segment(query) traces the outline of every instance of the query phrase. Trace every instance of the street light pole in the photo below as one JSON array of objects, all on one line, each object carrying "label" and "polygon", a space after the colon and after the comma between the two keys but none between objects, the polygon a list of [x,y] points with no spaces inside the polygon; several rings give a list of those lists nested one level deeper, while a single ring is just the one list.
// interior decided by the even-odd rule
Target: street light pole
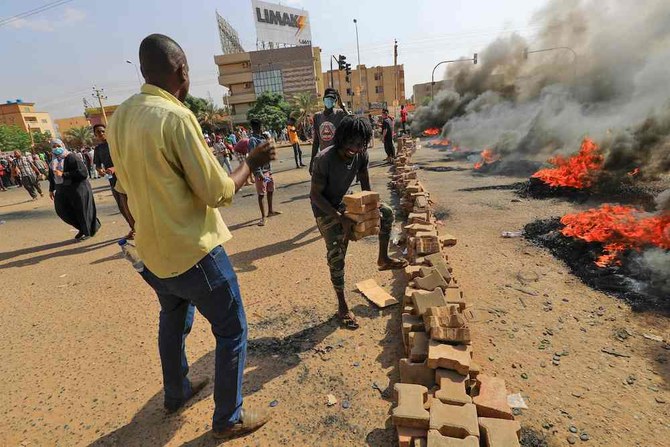
[{"label": "street light pole", "polygon": [[558,46],[560,47],[555,47],[536,50],[530,50],[527,48],[525,48],[523,53],[524,59],[528,59],[528,54],[544,52],[558,50],[566,50],[570,51],[573,55],[573,81],[576,79],[577,63],[578,56],[575,50],[570,47],[564,46]]},{"label": "street light pole", "polygon": [[477,53],[474,53],[474,55],[472,59],[464,59],[450,60],[442,61],[435,65],[435,66],[432,71],[431,78],[431,102],[434,98],[434,85],[435,83],[434,78],[434,74],[437,67],[443,64],[449,63],[460,62],[473,61],[471,62],[477,63]]},{"label": "street light pole", "polygon": [[141,79],[138,67],[137,66],[135,63],[129,60],[126,60],[125,62],[134,66],[136,73],[138,82],[141,88],[142,84]]},{"label": "street light pole", "polygon": [[362,79],[362,72],[360,56],[359,37],[357,22],[357,19],[353,19],[355,26],[356,33],[357,51],[358,65],[359,81],[361,108],[362,113],[364,113],[366,108],[364,98],[364,91]]}]

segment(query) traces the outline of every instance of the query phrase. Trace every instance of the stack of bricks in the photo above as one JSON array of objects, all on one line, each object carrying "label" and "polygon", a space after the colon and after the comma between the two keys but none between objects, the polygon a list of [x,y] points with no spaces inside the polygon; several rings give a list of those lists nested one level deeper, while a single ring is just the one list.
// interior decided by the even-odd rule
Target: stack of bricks
[{"label": "stack of bricks", "polygon": [[397,401],[392,418],[397,430],[399,446],[458,447],[519,447],[520,426],[507,403],[507,390],[503,379],[482,374],[479,367],[473,360],[473,350],[470,324],[477,319],[471,301],[466,299],[455,277],[446,250],[457,242],[455,238],[438,230],[437,222],[432,215],[428,193],[415,176],[407,176],[412,155],[416,148],[415,142],[400,137],[392,185],[402,197],[401,209],[409,215],[404,230],[409,265],[406,269],[408,283],[402,302],[402,334],[406,356],[399,361],[400,382],[394,385]]},{"label": "stack of bricks", "polygon": [[363,191],[343,196],[343,201],[345,208],[345,215],[356,223],[353,228],[353,232],[350,238],[352,240],[358,240],[364,237],[379,234],[380,226],[380,210],[379,212],[380,197],[379,193],[368,191]]}]

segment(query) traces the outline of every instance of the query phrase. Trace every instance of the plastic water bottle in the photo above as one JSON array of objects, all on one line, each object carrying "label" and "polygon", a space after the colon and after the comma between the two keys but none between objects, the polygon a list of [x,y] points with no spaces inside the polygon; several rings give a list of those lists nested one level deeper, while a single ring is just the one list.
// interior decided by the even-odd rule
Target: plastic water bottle
[{"label": "plastic water bottle", "polygon": [[140,259],[135,247],[129,243],[127,239],[124,238],[120,240],[119,239],[118,243],[124,256],[132,265],[135,270],[140,274],[144,269],[144,262]]}]

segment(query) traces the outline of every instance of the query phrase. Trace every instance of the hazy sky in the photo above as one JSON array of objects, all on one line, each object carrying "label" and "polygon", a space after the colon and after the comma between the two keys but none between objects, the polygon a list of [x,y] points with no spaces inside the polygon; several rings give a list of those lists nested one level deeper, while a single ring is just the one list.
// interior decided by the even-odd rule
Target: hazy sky
[{"label": "hazy sky", "polygon": [[[124,61],[129,59],[136,63],[139,43],[146,35],[157,32],[173,37],[186,51],[191,71],[191,94],[206,97],[209,93],[218,104],[225,89],[218,84],[213,55],[221,53],[215,15],[217,9],[237,30],[246,50],[255,50],[256,37],[250,0],[74,0],[50,10],[0,27],[0,51],[3,61],[0,78],[0,101],[19,98],[37,103],[38,110],[50,112],[53,119],[83,114],[83,96],[93,104],[92,85],[104,88],[110,104],[117,104],[138,90],[138,82],[134,67]],[[430,81],[431,68],[441,60],[469,56],[498,35],[515,31],[531,39],[538,28],[530,22],[532,15],[545,2],[526,0],[426,0],[404,1],[338,0],[291,0],[277,3],[304,8],[309,12],[313,45],[322,47],[324,68],[328,68],[329,55],[345,54],[352,63],[356,63],[356,44],[353,17],[359,21],[361,63],[368,66],[393,64],[393,38],[399,39],[399,62],[405,65],[406,95],[410,97],[413,84]],[[1,0],[0,5],[0,21],[46,4],[54,0]]]}]

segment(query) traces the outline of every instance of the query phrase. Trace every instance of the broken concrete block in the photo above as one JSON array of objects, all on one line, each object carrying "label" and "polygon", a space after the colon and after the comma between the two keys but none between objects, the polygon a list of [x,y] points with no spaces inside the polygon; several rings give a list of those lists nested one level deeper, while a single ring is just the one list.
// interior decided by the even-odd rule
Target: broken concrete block
[{"label": "broken concrete block", "polygon": [[431,339],[453,344],[469,344],[471,341],[471,333],[469,327],[455,328],[438,326],[436,327],[431,327],[429,331],[429,335]]},{"label": "broken concrete block", "polygon": [[350,240],[355,241],[359,240],[365,237],[379,234],[380,227],[379,226],[375,226],[364,231],[360,232],[355,231],[351,233],[350,238]]},{"label": "broken concrete block", "polygon": [[427,398],[427,387],[419,385],[396,383],[394,386],[398,404],[393,410],[392,417],[394,424],[398,426],[413,428],[427,429],[429,425],[429,412],[424,409],[424,403]]},{"label": "broken concrete block", "polygon": [[396,426],[396,430],[398,435],[398,443],[399,447],[416,447],[419,439],[425,439],[427,435],[427,430],[423,429],[403,427],[404,426]]},{"label": "broken concrete block", "polygon": [[448,304],[453,304],[458,305],[462,312],[466,307],[466,302],[463,297],[463,293],[457,285],[452,287],[446,287],[444,291],[445,291],[445,299]]},{"label": "broken concrete block", "polygon": [[439,236],[439,242],[441,247],[446,247],[453,246],[457,244],[457,240],[456,237],[450,234],[446,233],[445,233]]},{"label": "broken concrete block", "polygon": [[415,362],[421,362],[425,361],[428,353],[428,342],[429,340],[427,334],[424,332],[411,332],[408,334],[409,350],[409,356],[410,361]]},{"label": "broken concrete block", "polygon": [[433,266],[438,263],[442,262],[446,263],[448,259],[446,255],[442,253],[436,253],[425,256],[426,261],[429,265]]},{"label": "broken concrete block", "polygon": [[405,268],[405,272],[409,282],[410,279],[411,280],[420,275],[420,266],[410,265],[406,267]]},{"label": "broken concrete block", "polygon": [[353,228],[354,233],[361,233],[370,230],[371,228],[378,227],[380,226],[380,222],[379,218],[374,218],[371,220],[367,220],[360,222],[356,223]]},{"label": "broken concrete block", "polygon": [[411,225],[416,223],[421,224],[430,224],[430,220],[428,212],[422,212],[420,213],[410,213],[408,216],[408,221]]},{"label": "broken concrete block", "polygon": [[442,290],[438,288],[433,291],[426,293],[415,292],[412,296],[412,301],[416,315],[422,316],[428,308],[432,307],[436,307],[445,306],[446,302]]},{"label": "broken concrete block", "polygon": [[381,215],[379,208],[375,208],[365,213],[360,214],[347,212],[344,213],[346,217],[358,223],[361,222],[372,220],[376,219],[378,221]]},{"label": "broken concrete block", "polygon": [[430,389],[435,386],[436,382],[435,381],[436,378],[435,371],[427,366],[426,362],[411,362],[407,357],[399,360],[399,367],[400,381],[403,383],[415,384],[422,385]]},{"label": "broken concrete block", "polygon": [[430,447],[479,447],[479,438],[472,436],[467,436],[466,438],[462,439],[444,436],[438,430],[428,430],[427,439],[427,445]]},{"label": "broken concrete block", "polygon": [[417,293],[424,294],[430,293],[432,292],[407,286],[405,290],[403,298],[403,306],[412,304],[412,297],[415,292]]},{"label": "broken concrete block", "polygon": [[415,236],[417,232],[435,231],[435,227],[433,225],[429,224],[411,224],[409,225],[405,225],[404,228],[408,235],[413,236]]},{"label": "broken concrete block", "polygon": [[482,442],[482,446],[487,447],[520,447],[519,439],[521,427],[519,421],[480,417],[478,421],[480,429],[480,434]]},{"label": "broken concrete block", "polygon": [[479,425],[475,406],[471,403],[467,403],[461,406],[445,404],[436,398],[432,403],[430,410],[429,428],[432,430],[438,430],[442,435],[462,439],[471,436],[479,437]]},{"label": "broken concrete block", "polygon": [[[473,396],[473,403],[476,404],[478,416],[484,418],[492,418],[512,420],[514,419],[512,411],[507,402],[507,392],[505,382],[502,378],[494,377],[483,374],[479,374],[477,378],[475,389],[476,395]],[[430,359],[428,364],[430,367]]]},{"label": "broken concrete block", "polygon": [[425,327],[423,321],[423,319],[419,316],[407,314],[403,313],[401,317],[402,324],[402,328],[403,340],[406,350],[409,348],[409,332],[425,332]]},{"label": "broken concrete block", "polygon": [[432,291],[438,288],[442,289],[446,289],[448,285],[445,279],[441,276],[437,270],[433,270],[431,273],[424,277],[418,277],[414,278],[414,283],[416,288]]},{"label": "broken concrete block", "polygon": [[345,195],[342,200],[346,208],[352,207],[361,207],[367,204],[373,203],[377,204],[380,200],[380,196],[379,193],[371,191],[362,191],[354,193]]},{"label": "broken concrete block", "polygon": [[470,345],[452,345],[439,342],[434,340],[430,340],[428,350],[428,360],[427,365],[432,368],[443,368],[453,370],[463,375],[468,375],[470,365],[472,358],[472,353]]},{"label": "broken concrete block", "polygon": [[468,403],[472,403],[472,398],[466,393],[466,383],[468,379],[468,376],[459,374],[455,371],[439,368],[435,370],[435,381],[439,387],[439,390],[435,392],[435,398],[439,399],[441,402],[453,405],[463,405]]},{"label": "broken concrete block", "polygon": [[433,270],[437,270],[447,283],[448,285],[451,281],[452,277],[445,262],[435,264],[430,267],[423,267],[422,265],[420,272],[423,277],[427,276]]},{"label": "broken concrete block", "polygon": [[398,303],[399,302],[378,285],[374,279],[367,279],[369,280],[362,281],[356,284],[357,289],[365,296],[377,306],[381,308],[384,308]]}]

